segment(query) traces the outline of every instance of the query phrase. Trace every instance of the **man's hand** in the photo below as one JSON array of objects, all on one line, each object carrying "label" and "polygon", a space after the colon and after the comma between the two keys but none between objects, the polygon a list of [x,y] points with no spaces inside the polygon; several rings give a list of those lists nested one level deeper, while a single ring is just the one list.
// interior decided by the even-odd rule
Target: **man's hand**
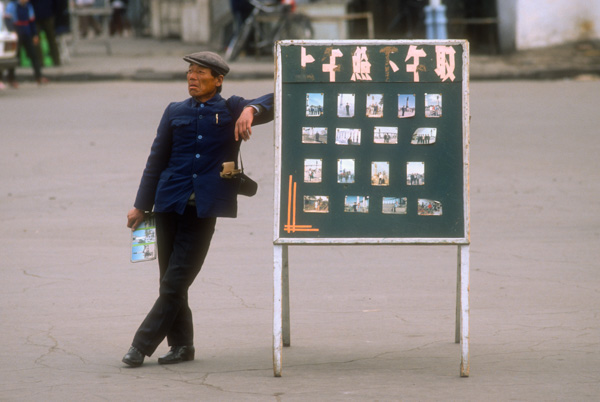
[{"label": "man's hand", "polygon": [[32,39],[34,45],[37,46],[38,46],[39,42],[39,36],[37,35],[35,35]]},{"label": "man's hand", "polygon": [[251,127],[254,118],[255,110],[252,106],[246,106],[243,110],[235,125],[235,139],[237,142],[240,138],[246,141],[251,137],[252,131]]},{"label": "man's hand", "polygon": [[127,217],[127,227],[133,229],[131,230],[135,230],[144,220],[145,212],[137,208],[133,208],[128,212]]}]

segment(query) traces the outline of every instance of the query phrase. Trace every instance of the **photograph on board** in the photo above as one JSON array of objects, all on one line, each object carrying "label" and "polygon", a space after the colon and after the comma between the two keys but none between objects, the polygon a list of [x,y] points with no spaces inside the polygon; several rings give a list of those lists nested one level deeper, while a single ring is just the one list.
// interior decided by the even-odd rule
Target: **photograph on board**
[{"label": "photograph on board", "polygon": [[329,196],[321,196],[305,195],[303,198],[303,212],[308,213],[329,213]]},{"label": "photograph on board", "polygon": [[349,195],[345,197],[344,210],[345,212],[368,213],[369,211],[369,196],[349,196]]},{"label": "photograph on board", "polygon": [[340,128],[336,128],[336,136],[335,143],[341,145],[360,145],[361,141],[361,129]]},{"label": "photograph on board", "polygon": [[355,159],[338,159],[337,164],[337,182],[346,184],[351,183],[355,183]]},{"label": "photograph on board", "polygon": [[382,202],[382,213],[387,214],[407,214],[407,197],[383,197]]},{"label": "photograph on board", "polygon": [[438,118],[442,116],[442,94],[425,94],[425,117],[430,118]]},{"label": "photograph on board", "polygon": [[425,185],[425,178],[424,174],[425,166],[424,162],[407,162],[407,185]]},{"label": "photograph on board", "polygon": [[304,183],[321,183],[322,179],[322,159],[304,159]]},{"label": "photograph on board", "polygon": [[389,186],[389,179],[390,181],[389,172],[390,168],[389,166],[389,162],[385,161],[380,161],[376,162],[371,162],[371,184],[375,186]]},{"label": "photograph on board", "polygon": [[338,93],[337,106],[338,104],[337,112],[337,116],[341,118],[349,118],[354,117],[355,109],[355,94]]},{"label": "photograph on board", "polygon": [[411,144],[416,145],[428,145],[436,143],[437,130],[436,128],[424,127],[416,129],[412,136],[411,140]]},{"label": "photograph on board", "polygon": [[414,117],[416,113],[415,102],[415,94],[398,94],[398,118],[409,118]]},{"label": "photograph on board", "polygon": [[418,215],[425,216],[442,216],[442,206],[441,202],[433,200],[427,199],[418,199]]},{"label": "photograph on board", "polygon": [[374,143],[379,144],[398,144],[398,127],[381,127],[375,126],[374,129],[374,136],[373,134]]},{"label": "photograph on board", "polygon": [[367,94],[366,111],[366,116],[373,118],[379,118],[383,117],[383,94]]},{"label": "photograph on board", "polygon": [[306,93],[306,116],[311,117],[315,117],[323,115],[324,97],[324,93]]},{"label": "photograph on board", "polygon": [[302,143],[309,144],[327,144],[327,127],[302,127]]}]

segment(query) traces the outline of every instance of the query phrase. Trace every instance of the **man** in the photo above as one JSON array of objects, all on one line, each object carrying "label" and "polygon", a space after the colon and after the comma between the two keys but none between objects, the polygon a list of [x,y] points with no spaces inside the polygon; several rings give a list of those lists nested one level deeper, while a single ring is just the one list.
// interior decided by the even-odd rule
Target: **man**
[{"label": "man", "polygon": [[273,94],[265,95],[255,100],[246,100],[235,95],[226,100],[220,96],[224,77],[230,69],[220,55],[210,52],[200,52],[183,57],[189,64],[187,79],[190,98],[181,102],[171,103],[164,112],[141,181],[133,209],[129,210],[127,226],[134,229],[143,221],[145,213],[154,209],[156,221],[160,278],[159,297],[136,333],[131,346],[122,361],[132,367],[140,366],[146,356],[151,356],[166,336],[171,350],[158,359],[159,364],[171,364],[194,359],[192,314],[188,304],[188,289],[199,272],[206,256],[218,217],[235,217],[237,213],[237,181],[220,177],[220,169],[224,162],[237,160],[240,144],[239,139],[248,140],[251,134],[251,126],[273,120]]}]

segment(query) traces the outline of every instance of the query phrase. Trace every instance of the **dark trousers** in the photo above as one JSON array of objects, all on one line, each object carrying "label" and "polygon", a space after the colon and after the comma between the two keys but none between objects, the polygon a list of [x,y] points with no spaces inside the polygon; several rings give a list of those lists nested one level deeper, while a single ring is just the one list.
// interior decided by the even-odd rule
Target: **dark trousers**
[{"label": "dark trousers", "polygon": [[[32,37],[27,35],[18,35],[18,47],[17,49],[19,53],[21,46],[25,49],[27,55],[31,61],[32,67],[34,71],[34,75],[36,80],[40,80],[42,76],[41,69],[41,63],[37,56],[37,52],[36,52]],[[8,75],[8,80],[11,82],[15,81],[15,70],[10,68]]]},{"label": "dark trousers", "polygon": [[[58,66],[61,64],[59,51],[55,33],[55,26],[54,17],[50,17],[45,19],[36,19],[36,24],[38,32],[43,32],[45,33],[50,53],[54,66]],[[40,42],[40,46],[36,46],[36,51],[39,59],[42,65],[44,64],[44,60],[42,52],[42,47]]]},{"label": "dark trousers", "polygon": [[188,304],[188,290],[199,272],[206,257],[215,228],[216,218],[197,218],[195,207],[188,206],[182,216],[175,213],[156,213],[157,240],[158,246],[158,259],[160,271],[160,281],[159,296],[154,305],[137,331],[131,345],[150,357],[162,341],[167,338],[169,346],[182,346],[193,345],[193,328],[192,313]]}]

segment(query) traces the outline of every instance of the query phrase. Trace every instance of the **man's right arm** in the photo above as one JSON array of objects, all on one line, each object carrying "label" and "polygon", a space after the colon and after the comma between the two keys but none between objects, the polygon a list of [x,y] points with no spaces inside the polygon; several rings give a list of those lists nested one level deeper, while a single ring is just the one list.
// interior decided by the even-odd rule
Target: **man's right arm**
[{"label": "man's right arm", "polygon": [[172,142],[170,131],[169,107],[167,107],[162,117],[161,121],[157,130],[157,134],[153,142],[149,156],[143,173],[134,204],[134,208],[130,210],[127,216],[128,220],[127,226],[131,228],[136,228],[143,220],[144,212],[153,210],[156,189],[160,175],[167,165],[170,157]]}]

